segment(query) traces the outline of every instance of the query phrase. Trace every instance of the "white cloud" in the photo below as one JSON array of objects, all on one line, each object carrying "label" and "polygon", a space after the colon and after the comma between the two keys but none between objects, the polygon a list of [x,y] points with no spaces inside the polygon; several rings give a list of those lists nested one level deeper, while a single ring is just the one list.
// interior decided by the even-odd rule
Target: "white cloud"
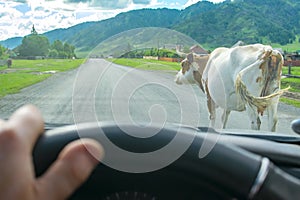
[{"label": "white cloud", "polygon": [[188,0],[188,2],[183,6],[186,7],[190,6],[200,1],[202,0]]},{"label": "white cloud", "polygon": [[[83,17],[80,19],[76,19],[76,8],[70,5],[65,4],[61,1],[56,0],[50,2],[42,0],[32,0],[28,1],[28,5],[29,9],[23,9],[25,4],[16,2],[8,1],[0,3],[0,8],[1,12],[0,17],[0,40],[4,40],[11,37],[23,36],[29,34],[31,30],[33,23],[38,33],[43,33],[53,29],[62,28],[66,28],[79,23],[86,21],[94,21],[100,19],[96,17],[90,18]],[[80,8],[84,8],[81,3]],[[105,18],[105,16],[98,16],[102,18]],[[98,17],[97,13],[94,14]]]},{"label": "white cloud", "polygon": [[[80,0],[25,0],[19,1],[8,0],[4,1],[0,1],[0,40],[4,40],[11,37],[22,36],[29,34],[34,23],[37,33],[42,33],[59,28],[66,28],[87,21],[97,21],[113,17],[119,13],[135,9],[148,8],[154,8],[165,7],[181,9],[198,2],[199,0],[180,1],[181,3],[177,0],[134,0]],[[224,0],[209,0],[216,3]]]},{"label": "white cloud", "polygon": [[[184,5],[184,9],[185,8],[194,4],[200,1],[203,1],[201,0],[188,0],[186,4]],[[226,0],[207,0],[213,3],[219,3],[224,1]]]}]

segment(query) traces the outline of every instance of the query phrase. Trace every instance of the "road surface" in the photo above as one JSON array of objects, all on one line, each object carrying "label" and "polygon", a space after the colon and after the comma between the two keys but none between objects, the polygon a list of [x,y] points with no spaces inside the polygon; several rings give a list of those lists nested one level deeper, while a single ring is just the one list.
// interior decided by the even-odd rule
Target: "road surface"
[{"label": "road surface", "polygon": [[[176,85],[173,80],[176,72],[147,71],[130,68],[113,64],[101,59],[91,59],[75,70],[56,74],[44,81],[26,88],[19,93],[12,95],[8,95],[0,100],[0,118],[7,118],[14,110],[23,105],[29,103],[37,105],[42,111],[45,121],[52,124],[69,124],[93,121],[110,121],[130,123],[156,124],[173,123],[184,124],[194,126],[209,126],[205,95],[196,86],[186,85]],[[278,110],[278,114],[279,120],[276,132],[291,134],[290,123],[293,119],[299,118],[300,109],[280,103]],[[229,117],[228,126],[229,129],[249,129],[249,121],[246,112],[232,112]],[[267,116],[262,116],[262,130],[267,130]]]}]

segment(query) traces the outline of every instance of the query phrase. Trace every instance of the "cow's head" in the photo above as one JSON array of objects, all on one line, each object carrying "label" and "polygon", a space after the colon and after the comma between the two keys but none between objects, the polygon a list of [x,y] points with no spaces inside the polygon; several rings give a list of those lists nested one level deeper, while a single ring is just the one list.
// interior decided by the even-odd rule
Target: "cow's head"
[{"label": "cow's head", "polygon": [[191,84],[196,83],[196,80],[194,78],[194,71],[198,71],[198,67],[196,63],[194,63],[194,56],[191,52],[190,54],[188,54],[186,58],[181,62],[181,68],[179,72],[177,74],[175,78],[175,82],[178,84]]}]

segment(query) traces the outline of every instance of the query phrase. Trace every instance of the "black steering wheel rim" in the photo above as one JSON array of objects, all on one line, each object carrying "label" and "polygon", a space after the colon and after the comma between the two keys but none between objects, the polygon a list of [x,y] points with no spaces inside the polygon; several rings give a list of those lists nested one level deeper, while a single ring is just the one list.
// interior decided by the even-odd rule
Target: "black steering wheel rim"
[{"label": "black steering wheel rim", "polygon": [[[56,158],[58,154],[67,143],[80,138],[92,138],[97,140],[103,144],[99,135],[104,133],[115,144],[129,151],[142,152],[150,151],[159,148],[168,143],[178,134],[188,137],[194,134],[193,140],[187,150],[176,160],[161,170],[170,170],[179,171],[183,174],[193,177],[189,182],[196,185],[205,182],[239,199],[247,199],[254,196],[253,192],[258,192],[254,188],[262,166],[262,157],[235,146],[219,142],[216,142],[210,152],[203,158],[199,158],[199,151],[204,142],[208,142],[215,143],[214,137],[206,137],[206,134],[197,133],[197,129],[187,127],[171,126],[167,126],[161,129],[157,135],[149,138],[135,138],[126,134],[119,125],[112,123],[90,123],[63,127],[47,131],[45,134],[40,137],[35,147],[33,152],[36,175],[39,176],[47,169]],[[105,179],[102,172],[106,170],[105,176],[110,179],[109,173],[115,173],[112,179],[118,179],[117,174],[131,174],[127,172],[121,172],[102,163],[96,169],[87,183],[91,184],[99,179]],[[135,131],[141,131],[140,127],[132,125],[122,125]],[[105,186],[97,185],[99,191]],[[152,161],[148,163],[141,163],[144,165],[151,165]],[[121,159],[117,154],[113,159]],[[84,190],[86,183],[79,191]],[[108,151],[104,144],[105,153]],[[113,185],[116,186],[117,180],[115,180]],[[211,135],[217,133],[207,133]],[[131,173],[133,177],[135,173]]]}]

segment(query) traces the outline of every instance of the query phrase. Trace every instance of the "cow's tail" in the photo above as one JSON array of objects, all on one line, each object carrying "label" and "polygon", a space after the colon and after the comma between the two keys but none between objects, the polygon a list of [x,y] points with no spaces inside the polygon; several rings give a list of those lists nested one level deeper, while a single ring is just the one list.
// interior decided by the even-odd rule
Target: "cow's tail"
[{"label": "cow's tail", "polygon": [[248,103],[249,104],[254,106],[257,107],[258,113],[263,114],[264,110],[266,109],[268,105],[270,105],[272,99],[278,96],[280,96],[290,88],[290,87],[284,89],[280,89],[277,91],[269,95],[260,97],[256,97],[254,96],[248,91],[246,86],[242,80],[241,75],[242,74],[238,74],[236,80],[236,91],[243,101]]}]

